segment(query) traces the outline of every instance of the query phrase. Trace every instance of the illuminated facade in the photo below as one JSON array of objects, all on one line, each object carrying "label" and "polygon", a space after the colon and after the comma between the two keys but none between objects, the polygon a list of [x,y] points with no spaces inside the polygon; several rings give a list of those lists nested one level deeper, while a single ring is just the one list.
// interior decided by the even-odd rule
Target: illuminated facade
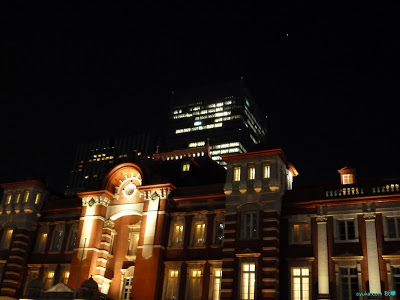
[{"label": "illuminated facade", "polygon": [[155,139],[151,132],[137,132],[129,136],[109,138],[104,138],[76,145],[74,151],[74,158],[65,191],[66,195],[72,195],[80,191],[86,190],[89,186],[98,185],[109,170],[114,166],[127,161],[134,161],[139,157],[152,155],[156,151]]},{"label": "illuminated facade", "polygon": [[187,91],[177,92],[172,95],[172,100],[169,121],[169,133],[165,143],[164,150],[172,150],[196,147],[211,146],[211,158],[224,165],[226,164],[221,158],[222,155],[235,153],[241,153],[249,151],[253,146],[265,141],[266,135],[265,117],[259,115],[260,112],[243,80],[239,80],[221,84],[208,86]]},{"label": "illuminated facade", "polygon": [[337,186],[324,186],[292,189],[292,182],[297,173],[280,148],[225,155],[226,169],[209,158],[210,146],[154,154],[153,158],[137,163],[127,162],[117,165],[105,175],[100,188],[80,192],[77,197],[68,198],[52,195],[43,183],[34,180],[2,184],[3,193],[1,206],[0,297],[7,299],[43,299],[58,292],[70,295],[79,287],[77,294],[83,296],[84,287],[94,286],[97,292],[93,299],[199,299],[384,299],[380,296],[359,296],[355,293],[369,292],[376,295],[391,293],[386,299],[397,299],[400,283],[400,181],[357,182],[354,169],[346,167],[339,170],[340,182]]}]

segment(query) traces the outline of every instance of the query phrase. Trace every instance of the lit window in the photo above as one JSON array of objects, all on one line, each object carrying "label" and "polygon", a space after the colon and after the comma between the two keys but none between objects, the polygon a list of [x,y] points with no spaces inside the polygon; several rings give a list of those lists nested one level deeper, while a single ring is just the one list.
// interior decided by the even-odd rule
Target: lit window
[{"label": "lit window", "polygon": [[83,178],[88,179],[90,177],[87,175]]},{"label": "lit window", "polygon": [[400,217],[389,217],[385,218],[387,219],[388,237],[391,238],[400,238]]},{"label": "lit window", "polygon": [[68,271],[64,271],[62,275],[62,279],[61,281],[65,284],[69,283],[68,282],[69,276],[70,276],[70,272]]},{"label": "lit window", "polygon": [[189,284],[187,287],[187,295],[186,299],[201,299],[202,291],[202,271],[198,269],[189,269]]},{"label": "lit window", "polygon": [[184,163],[182,166],[182,171],[185,172],[186,172],[190,170],[190,163]]},{"label": "lit window", "polygon": [[7,205],[11,203],[12,195],[10,192],[8,195],[7,193],[6,202]]},{"label": "lit window", "polygon": [[128,244],[128,251],[127,255],[130,256],[136,255],[137,253],[137,249],[139,238],[139,234],[138,230],[132,229],[131,229],[129,233]]},{"label": "lit window", "polygon": [[306,242],[310,240],[309,237],[308,227],[308,223],[300,223],[298,224],[293,224],[293,242],[296,243]]},{"label": "lit window", "polygon": [[37,205],[39,202],[41,198],[41,192],[37,192],[35,199],[35,204]]},{"label": "lit window", "polygon": [[255,284],[256,278],[255,267],[255,263],[242,263],[241,274],[241,299],[244,300],[255,299]]},{"label": "lit window", "polygon": [[44,253],[47,242],[48,233],[46,232],[45,232],[40,233],[40,234],[36,248],[36,252],[40,253]]},{"label": "lit window", "polygon": [[202,221],[198,221],[194,223],[194,233],[193,246],[201,246],[205,245],[205,230],[206,226],[204,222]]},{"label": "lit window", "polygon": [[264,165],[263,172],[263,177],[266,178],[270,178],[270,165]]},{"label": "lit window", "polygon": [[60,225],[57,225],[55,229],[54,229],[52,242],[51,246],[50,251],[56,252],[60,252],[62,246],[64,234],[64,225],[62,224],[58,224]]},{"label": "lit window", "polygon": [[340,292],[342,296],[342,299],[359,299],[359,297],[355,294],[360,291],[359,290],[358,279],[358,274],[357,269],[356,267],[352,268],[346,267],[340,267],[339,269],[340,283]]},{"label": "lit window", "polygon": [[2,250],[3,249],[8,249],[10,246],[12,238],[13,233],[13,229],[5,229],[3,233],[1,245]]},{"label": "lit window", "polygon": [[339,220],[338,222],[338,226],[339,240],[354,240],[355,238],[355,227],[354,220]]},{"label": "lit window", "polygon": [[351,174],[343,174],[342,177],[342,184],[353,184],[353,175]]},{"label": "lit window", "polygon": [[249,172],[248,177],[249,180],[254,180],[255,178],[255,167],[249,167],[248,172]]},{"label": "lit window", "polygon": [[220,300],[221,288],[222,270],[221,268],[214,268],[213,271],[212,276],[213,274],[212,282],[212,286],[211,284],[212,290],[211,295],[211,299],[216,300]]},{"label": "lit window", "polygon": [[310,281],[309,277],[310,273],[308,268],[300,268],[296,267],[292,269],[291,283],[292,299],[297,300],[306,300],[310,299]]},{"label": "lit window", "polygon": [[45,289],[49,289],[53,284],[54,278],[54,271],[47,271],[45,279]]},{"label": "lit window", "polygon": [[112,232],[110,236],[109,249],[109,254],[113,254],[114,245],[115,239],[115,234],[113,233]]},{"label": "lit window", "polygon": [[25,191],[24,196],[24,203],[28,202],[30,192],[29,191]]},{"label": "lit window", "polygon": [[234,167],[233,170],[233,181],[240,181],[240,167]]},{"label": "lit window", "polygon": [[174,222],[175,223],[172,223],[171,231],[172,229],[171,239],[171,243],[170,241],[171,247],[182,247],[183,245],[183,237],[184,229],[183,222]]},{"label": "lit window", "polygon": [[244,212],[242,216],[242,238],[248,239],[251,238],[256,238],[258,234],[258,214],[255,212]]},{"label": "lit window", "polygon": [[178,295],[179,291],[178,286],[179,288],[179,270],[177,269],[169,269],[168,272],[168,276],[166,286],[166,297],[164,297],[168,300],[178,299]]},{"label": "lit window", "polygon": [[16,203],[19,203],[20,201],[21,196],[21,192],[17,192],[16,197]]}]

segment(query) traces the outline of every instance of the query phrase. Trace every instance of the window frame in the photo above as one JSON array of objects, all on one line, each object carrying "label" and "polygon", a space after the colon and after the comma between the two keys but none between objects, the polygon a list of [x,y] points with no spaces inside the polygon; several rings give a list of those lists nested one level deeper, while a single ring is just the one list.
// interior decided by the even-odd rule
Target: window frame
[{"label": "window frame", "polygon": [[270,179],[271,177],[271,168],[270,164],[264,164],[263,167],[263,179]]},{"label": "window frame", "polygon": [[[163,290],[162,299],[165,300],[169,300],[174,298],[168,298],[170,283],[169,279],[172,278],[178,278],[174,280],[176,282],[174,288],[174,292],[172,296],[176,295],[176,299],[178,299],[179,295],[180,288],[181,268],[182,262],[178,261],[173,261],[169,262],[164,262],[164,277]],[[178,272],[176,277],[170,277],[170,271]]]},{"label": "window frame", "polygon": [[[216,215],[214,219],[214,223],[213,238],[212,246],[217,247],[222,247],[223,245],[224,234],[225,226],[225,221],[223,215]],[[218,235],[220,224],[223,224],[222,233],[222,237],[221,239],[219,238],[221,235]]]},{"label": "window frame", "polygon": [[239,182],[241,179],[241,166],[234,166],[233,169],[233,173],[232,177],[234,182]]},{"label": "window frame", "polygon": [[251,165],[249,166],[248,167],[248,180],[255,180],[256,178],[256,169],[255,165]]},{"label": "window frame", "polygon": [[[203,248],[207,246],[207,227],[208,229],[207,223],[207,219],[206,215],[195,215],[192,220],[191,237],[191,244],[190,242],[191,247],[199,248]],[[200,225],[204,228],[200,229],[200,234],[204,235],[202,236],[197,236],[198,232],[196,227]],[[196,240],[202,239],[204,241],[200,243]]]},{"label": "window frame", "polygon": [[[239,265],[240,266],[239,271],[239,281],[240,279],[239,286],[239,299],[244,300],[252,300],[257,299],[257,285],[258,287],[257,281],[258,275],[257,277],[258,267],[257,260],[254,258],[249,258],[245,259],[241,259]],[[249,295],[247,298],[244,298],[244,288],[243,277],[244,273],[243,272],[243,268],[245,264],[252,265],[254,265],[254,271],[248,270],[249,274],[250,272],[254,273],[254,286],[253,288],[254,296],[252,299]],[[250,288],[250,286],[247,287]]]},{"label": "window frame", "polygon": [[[291,266],[289,270],[290,270],[290,299],[301,300],[307,300],[311,299],[312,292],[311,285],[311,279],[312,281],[311,275],[311,271],[309,266],[301,265],[303,266]],[[295,286],[294,285],[294,279],[296,278],[300,278],[300,294],[301,292],[300,298],[295,298],[294,291]],[[303,281],[306,277],[308,280],[308,285],[306,282],[305,286],[306,284],[308,287],[308,297],[304,295],[303,294],[304,290],[303,289],[304,285],[303,286]],[[294,273],[295,268],[300,270],[300,275],[298,276],[297,277]],[[303,269],[307,269],[308,273],[308,274],[303,276]]]},{"label": "window frame", "polygon": [[[9,249],[11,246],[14,234],[14,228],[9,227],[5,227],[2,235],[0,249]],[[10,233],[10,234],[7,233],[11,232]]]},{"label": "window frame", "polygon": [[[289,245],[293,245],[310,244],[311,242],[311,226],[310,221],[295,221],[289,223]],[[307,227],[305,231],[300,228],[300,240],[296,240],[295,228],[293,228],[297,225],[306,225]]]},{"label": "window frame", "polygon": [[[51,242],[50,247],[48,252],[53,253],[60,253],[62,250],[64,244],[65,232],[65,224],[63,223],[56,225],[53,230]],[[61,233],[60,236],[60,237],[58,249],[55,249],[56,238],[57,238],[56,236],[59,231]]]},{"label": "window frame", "polygon": [[[170,228],[169,245],[170,248],[178,248],[180,249],[184,247],[185,233],[185,218],[182,216],[174,216],[171,222]],[[175,230],[176,226],[181,226],[182,228],[179,235],[175,236]],[[179,242],[174,240],[179,236],[181,237]]]},{"label": "window frame", "polygon": [[[260,228],[259,223],[259,211],[251,210],[247,211],[242,211],[241,214],[241,225],[240,238],[244,240],[258,239],[259,235]],[[248,216],[250,216],[250,226],[248,226]],[[254,232],[254,222],[256,227],[255,234]],[[251,216],[255,216],[255,222],[253,217]],[[249,227],[249,231],[246,230]]]},{"label": "window frame", "polygon": [[[209,292],[208,299],[213,300],[220,300],[221,294],[222,271],[222,262],[218,263],[214,262],[215,263],[211,262],[210,270],[209,287]],[[216,285],[215,280],[218,278],[219,280],[219,288],[217,289],[218,295],[215,295],[215,291],[216,291],[215,287]],[[219,271],[220,272],[220,276],[219,277],[214,274]]]},{"label": "window frame", "polygon": [[204,263],[200,263],[196,261],[197,262],[186,262],[187,264],[186,279],[187,277],[185,292],[185,299],[189,300],[194,299],[190,296],[193,296],[192,292],[194,291],[194,287],[192,286],[191,275],[193,275],[192,271],[200,272],[201,274],[198,285],[198,290],[200,294],[198,296],[200,300],[203,295],[204,274]]},{"label": "window frame", "polygon": [[[359,238],[358,229],[358,223],[357,216],[352,217],[346,216],[336,216],[338,217],[334,219],[335,224],[334,229],[334,242],[337,243],[345,243],[358,242]],[[347,223],[349,222],[353,222],[354,226],[354,239],[349,239],[348,234],[348,227]],[[346,239],[343,239],[345,240],[340,239],[340,222],[345,222],[345,231]]]},{"label": "window frame", "polygon": [[[361,261],[362,257],[354,257],[354,259],[338,260],[335,261],[335,270],[336,288],[338,296],[341,297],[342,293],[342,288],[341,279],[340,268],[356,268],[357,272],[358,287],[358,291],[362,291],[362,285],[361,268],[360,259]],[[358,300],[358,297],[354,298]]]},{"label": "window frame", "polygon": [[[386,215],[384,218],[384,240],[387,241],[400,241],[400,216],[398,215]],[[389,226],[388,222],[390,221],[388,220],[394,220],[394,224],[396,233],[396,237],[390,237]]]}]

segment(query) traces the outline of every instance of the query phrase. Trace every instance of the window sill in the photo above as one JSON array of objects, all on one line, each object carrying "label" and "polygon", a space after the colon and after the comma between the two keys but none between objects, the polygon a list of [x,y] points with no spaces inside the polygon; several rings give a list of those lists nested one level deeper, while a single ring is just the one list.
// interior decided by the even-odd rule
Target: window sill
[{"label": "window sill", "polygon": [[386,237],[385,236],[384,241],[400,241],[400,237],[392,238]]},{"label": "window sill", "polygon": [[289,242],[289,245],[310,245],[311,243],[311,241],[306,241],[302,242]]},{"label": "window sill", "polygon": [[359,239],[343,240],[339,240],[335,239],[334,242],[335,243],[358,243],[359,241]]},{"label": "window sill", "polygon": [[203,245],[199,246],[189,246],[188,249],[206,249],[207,246],[206,245]]},{"label": "window sill", "polygon": [[59,254],[62,252],[60,251],[48,251],[47,254]]},{"label": "window sill", "polygon": [[176,246],[169,246],[168,245],[167,250],[183,250],[184,249],[183,246],[178,246],[180,247]]}]

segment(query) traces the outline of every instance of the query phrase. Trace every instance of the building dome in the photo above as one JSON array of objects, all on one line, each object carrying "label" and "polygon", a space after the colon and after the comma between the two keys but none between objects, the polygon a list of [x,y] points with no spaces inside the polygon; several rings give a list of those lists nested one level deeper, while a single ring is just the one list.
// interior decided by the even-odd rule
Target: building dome
[{"label": "building dome", "polygon": [[93,277],[92,279],[92,275],[91,277],[83,282],[81,286],[81,289],[87,289],[98,290],[98,285],[96,281],[94,281]]}]

